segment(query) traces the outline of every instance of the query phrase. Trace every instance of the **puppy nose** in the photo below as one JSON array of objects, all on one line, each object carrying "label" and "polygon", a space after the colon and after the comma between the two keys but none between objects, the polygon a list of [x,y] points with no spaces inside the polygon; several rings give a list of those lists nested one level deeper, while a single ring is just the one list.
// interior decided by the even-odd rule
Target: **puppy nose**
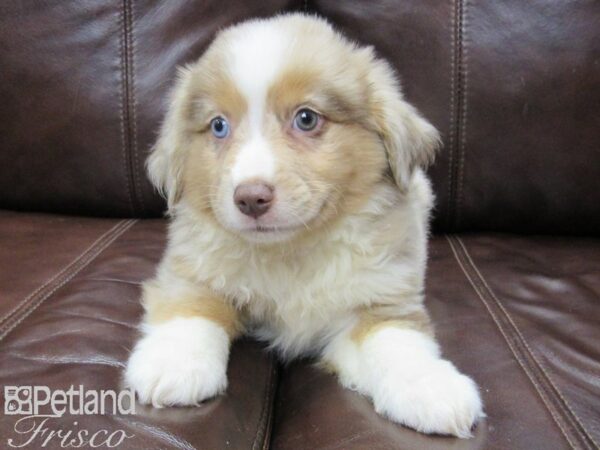
[{"label": "puppy nose", "polygon": [[234,201],[239,210],[245,215],[257,218],[267,212],[271,205],[274,197],[274,190],[272,186],[262,183],[248,183],[239,185],[235,190],[234,195]]}]

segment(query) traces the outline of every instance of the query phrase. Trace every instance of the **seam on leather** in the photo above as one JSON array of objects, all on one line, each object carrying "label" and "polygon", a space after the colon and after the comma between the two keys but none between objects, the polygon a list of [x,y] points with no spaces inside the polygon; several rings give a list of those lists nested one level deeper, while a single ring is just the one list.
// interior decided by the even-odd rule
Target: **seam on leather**
[{"label": "seam on leather", "polygon": [[500,310],[506,315],[506,317],[520,338],[528,352],[532,360],[539,368],[544,373],[545,377],[564,404],[557,403],[557,406],[562,409],[564,414],[571,414],[573,418],[582,430],[577,430],[590,440],[598,448],[600,448],[598,444],[587,430],[564,396],[555,383],[545,367],[537,357],[520,330],[517,326],[509,312],[500,301],[478,268],[461,239],[457,237],[457,241],[462,248],[465,255],[475,271],[478,277],[482,282],[492,298],[495,302]]},{"label": "seam on leather", "polygon": [[262,450],[266,450],[270,448],[272,437],[274,419],[275,409],[275,397],[278,391],[279,377],[279,368],[278,361],[274,359],[272,370],[272,382],[270,386],[270,390],[269,407],[268,421],[265,430],[265,437]]},{"label": "seam on leather", "polygon": [[458,165],[455,182],[456,183],[454,228],[459,229],[461,221],[462,201],[463,195],[464,163],[466,148],[466,137],[468,105],[468,41],[466,37],[467,33],[468,18],[467,14],[468,8],[468,0],[464,0],[461,10],[461,29],[460,33],[461,47],[461,64],[460,69],[462,74],[461,78],[462,86],[458,86],[462,89],[460,118],[459,141],[457,144],[458,158]]},{"label": "seam on leather", "polygon": [[42,283],[41,285],[15,305],[11,310],[0,318],[0,330],[4,327],[4,323],[14,314],[33,297],[48,285],[53,282],[66,271],[70,269],[75,263],[89,252],[103,239],[121,225],[125,221],[121,221],[105,232],[99,237],[81,253],[74,259],[49,279]]},{"label": "seam on leather", "polygon": [[468,270],[463,263],[453,242],[451,237],[446,234],[446,237],[454,256],[460,267],[477,295],[490,315],[506,342],[513,355],[532,383],[540,396],[543,402],[569,444],[573,450],[577,448],[569,437],[557,415],[546,396],[542,391],[540,387],[528,370],[525,365],[507,334],[505,329],[503,328],[498,319],[491,309],[487,302],[472,278]]},{"label": "seam on leather", "polygon": [[120,92],[119,92],[121,107],[119,108],[121,143],[121,152],[123,160],[123,166],[127,192],[128,201],[131,213],[135,215],[135,208],[134,204],[130,177],[131,173],[129,169],[128,158],[128,137],[126,120],[128,117],[127,104],[126,100],[127,86],[126,63],[126,37],[125,39],[126,22],[124,8],[120,6],[119,11],[119,47],[120,69]]},{"label": "seam on leather", "polygon": [[256,450],[260,448],[264,450],[270,446],[271,434],[270,436],[273,411],[273,394],[275,390],[276,376],[276,362],[274,361],[272,356],[270,356],[270,369],[265,384],[265,391],[263,399],[263,404],[260,415],[255,436],[251,449]]},{"label": "seam on leather", "polygon": [[131,130],[131,149],[133,157],[133,164],[132,171],[134,183],[134,191],[136,194],[136,198],[139,203],[140,211],[144,212],[145,208],[143,196],[143,191],[141,187],[141,180],[139,170],[139,159],[137,119],[136,81],[135,63],[136,57],[135,22],[135,11],[134,6],[135,0],[129,0],[126,4],[128,5],[129,31],[129,64],[128,64],[130,84],[129,95],[130,108],[131,116],[130,120]]},{"label": "seam on leather", "polygon": [[456,230],[459,225],[460,194],[462,178],[462,159],[464,155],[464,133],[466,129],[466,67],[465,52],[466,12],[467,0],[453,0],[451,11],[451,50],[450,105],[448,182],[447,225],[449,229]]},{"label": "seam on leather", "polygon": [[[486,297],[485,292],[491,298],[491,290],[485,288],[482,278],[477,276],[476,268],[460,238],[445,235],[454,256],[464,274],[496,325],[516,360],[532,384],[567,441],[572,449],[591,448],[582,436],[573,436],[568,432],[566,427],[573,429],[572,419],[569,427],[568,418],[564,410],[551,399],[552,390],[543,386],[544,378],[535,372],[536,365],[524,347],[524,343],[521,334],[517,334],[503,326],[499,317]],[[468,260],[476,273],[471,273],[467,266]],[[457,241],[463,251],[459,250],[453,240]],[[482,284],[481,287],[476,283],[475,278],[479,279]],[[574,444],[575,437],[580,444]],[[556,410],[557,406],[563,411]],[[464,262],[460,254],[464,255]],[[517,348],[519,344],[521,349]],[[529,362],[527,364],[525,357]]]},{"label": "seam on leather", "polygon": [[51,283],[45,285],[51,290],[44,293],[43,290],[38,291],[41,295],[19,314],[16,314],[0,328],[0,340],[4,339],[7,335],[19,325],[39,307],[43,303],[59,289],[72,280],[81,270],[89,265],[92,261],[118,238],[135,224],[138,220],[128,220],[120,222],[114,227],[102,236],[99,240],[94,243],[89,252],[87,251],[79,258],[64,272],[62,277],[58,277],[54,280],[58,283],[51,288]]},{"label": "seam on leather", "polygon": [[448,229],[452,227],[453,193],[453,178],[454,172],[453,168],[454,160],[453,156],[454,150],[454,142],[455,128],[454,124],[456,119],[455,109],[456,93],[456,58],[457,52],[456,48],[457,42],[456,34],[457,12],[457,0],[451,0],[451,20],[450,28],[451,32],[450,59],[450,102],[449,129],[448,174],[447,197],[447,207],[446,220]]}]

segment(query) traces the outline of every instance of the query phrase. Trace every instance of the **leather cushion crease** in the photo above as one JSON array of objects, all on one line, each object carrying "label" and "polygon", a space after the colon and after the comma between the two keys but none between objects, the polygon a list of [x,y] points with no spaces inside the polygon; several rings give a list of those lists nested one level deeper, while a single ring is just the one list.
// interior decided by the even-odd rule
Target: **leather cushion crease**
[{"label": "leather cushion crease", "polygon": [[[243,339],[232,347],[227,394],[196,408],[153,409],[137,405],[136,415],[62,416],[54,424],[91,429],[123,430],[136,436],[119,447],[126,449],[472,449],[592,449],[600,447],[600,180],[600,1],[498,1],[286,0],[216,2],[212,0],[153,2],[146,0],[47,2],[0,2],[0,385],[44,385],[57,390],[80,384],[87,389],[120,389],[122,369],[138,332],[140,283],[152,275],[165,245],[164,202],[146,179],[144,164],[165,109],[176,66],[198,58],[219,29],[248,18],[298,10],[320,14],[361,43],[370,44],[397,69],[407,98],[441,131],[445,147],[429,171],[437,197],[425,296],[445,356],[480,385],[487,416],[468,441],[420,434],[379,417],[368,400],[339,386],[334,377],[316,369],[310,361],[298,361],[283,367],[259,343]],[[15,416],[0,414],[0,438],[15,438]]]}]

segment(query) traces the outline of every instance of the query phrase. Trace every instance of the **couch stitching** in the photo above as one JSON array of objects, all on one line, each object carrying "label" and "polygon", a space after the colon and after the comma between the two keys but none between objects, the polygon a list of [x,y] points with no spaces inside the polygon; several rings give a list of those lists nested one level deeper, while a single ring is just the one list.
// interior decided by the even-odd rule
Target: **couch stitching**
[{"label": "couch stitching", "polygon": [[596,447],[600,448],[598,444],[587,430],[562,393],[558,388],[544,366],[537,357],[512,318],[509,312],[499,300],[476,265],[472,258],[467,250],[465,245],[460,238],[456,238],[462,248],[465,255],[473,268],[500,310],[504,313],[514,329],[519,336],[525,347],[528,351],[532,360],[538,366],[554,389],[556,393],[564,403],[564,405],[557,405],[562,409],[564,414],[568,414],[567,411],[570,412],[573,417],[588,438],[593,442]]},{"label": "couch stitching", "polygon": [[574,449],[578,448],[572,441],[565,429],[562,423],[548,398],[546,396],[541,387],[527,368],[525,363],[520,356],[514,345],[496,316],[487,302],[471,276],[468,270],[462,262],[457,250],[450,237],[446,235],[447,240],[455,258],[463,272],[467,278],[473,289],[481,301],[496,325],[498,329],[504,338],[509,348],[526,375],[532,383],[540,396],[543,402],[569,444]]},{"label": "couch stitching", "polygon": [[[74,270],[68,274],[66,279],[64,279],[48,293],[35,303],[29,305],[22,314],[21,318],[17,319],[13,318],[3,325],[4,330],[0,336],[0,340],[4,337],[17,325],[43,302],[47,297],[51,296],[54,292],[68,281],[82,269],[86,266],[102,251],[132,225],[136,221],[122,221],[102,236],[95,244],[95,248],[90,248],[91,252],[86,252],[86,255],[77,260],[68,268]],[[16,323],[8,325],[11,321]]]},{"label": "couch stitching", "polygon": [[274,396],[277,392],[278,378],[278,369],[277,362],[273,360],[273,364],[271,374],[272,381],[270,386],[269,409],[268,421],[265,428],[265,437],[263,440],[263,446],[262,450],[267,450],[270,446],[271,441],[272,437],[273,417],[274,413],[274,404],[275,400]]},{"label": "couch stitching", "polygon": [[0,329],[3,329],[3,323],[9,319],[14,314],[26,303],[33,297],[39,293],[40,291],[53,282],[66,271],[72,267],[75,263],[87,253],[91,251],[99,242],[121,225],[125,221],[121,221],[105,232],[99,237],[89,246],[69,263],[65,266],[57,273],[47,280],[23,299],[13,308],[0,319]]},{"label": "couch stitching", "polygon": [[455,204],[454,227],[457,230],[460,226],[462,205],[464,172],[464,164],[466,145],[467,114],[468,96],[468,42],[466,38],[468,19],[467,13],[468,9],[468,0],[465,0],[461,9],[460,33],[461,41],[461,65],[459,69],[461,72],[462,91],[461,102],[461,112],[459,141],[457,145],[458,157],[458,166],[456,175],[455,186]]},{"label": "couch stitching", "polygon": [[269,419],[273,409],[270,406],[272,394],[272,381],[274,374],[274,362],[271,356],[270,358],[270,366],[268,374],[265,384],[265,393],[263,397],[263,405],[257,425],[257,430],[251,449],[256,450],[258,447],[258,442],[262,439],[262,448],[268,440],[266,427],[266,423]]},{"label": "couch stitching", "polygon": [[465,147],[464,135],[466,131],[466,116],[467,112],[466,99],[466,79],[467,75],[465,39],[466,31],[466,20],[467,0],[456,0],[452,3],[451,16],[451,80],[450,99],[449,150],[448,175],[447,225],[449,229],[458,229],[460,213],[459,214],[463,166]]},{"label": "couch stitching", "polygon": [[268,413],[270,409],[269,404],[271,400],[271,389],[273,373],[273,362],[270,357],[270,362],[271,364],[269,368],[268,375],[265,381],[265,388],[263,399],[263,404],[258,423],[257,424],[257,429],[255,437],[253,443],[252,450],[258,449],[257,445],[259,441],[262,437],[262,448],[267,440],[266,437],[265,423],[269,417],[268,418]]},{"label": "couch stitching", "polygon": [[125,53],[126,46],[125,39],[125,31],[126,27],[125,18],[125,13],[123,8],[119,8],[119,25],[120,29],[119,36],[119,47],[120,69],[121,80],[120,87],[120,95],[121,107],[119,111],[120,119],[121,142],[122,146],[121,151],[123,159],[124,165],[123,164],[130,209],[132,214],[135,214],[130,176],[130,170],[128,170],[128,163],[127,148],[128,142],[126,130],[126,94],[127,90],[126,85],[127,83]]},{"label": "couch stitching", "polygon": [[453,168],[454,160],[453,156],[454,150],[455,119],[456,75],[456,57],[457,53],[456,48],[456,26],[457,20],[456,16],[457,10],[456,4],[458,0],[452,0],[451,3],[451,51],[450,62],[451,66],[450,75],[450,105],[449,128],[448,176],[447,197],[447,221],[448,227],[452,227],[452,214],[453,178],[454,172]]},{"label": "couch stitching", "polygon": [[134,179],[134,188],[137,194],[136,198],[139,202],[142,213],[145,209],[139,171],[139,162],[137,130],[137,113],[136,90],[136,78],[135,65],[136,45],[134,27],[135,23],[134,18],[134,0],[130,0],[127,4],[129,13],[128,16],[129,20],[128,33],[130,44],[128,47],[129,55],[129,62],[128,66],[129,72],[129,77],[131,81],[129,91],[129,97],[131,116],[131,127],[132,141],[131,146],[134,162],[134,167],[132,167],[132,171]]},{"label": "couch stitching", "polygon": [[136,223],[138,220],[128,220],[118,223],[118,229],[112,230],[112,236],[107,233],[105,241],[100,244],[90,253],[88,257],[80,259],[73,267],[73,270],[58,284],[36,302],[31,304],[22,314],[20,318],[14,319],[13,325],[8,325],[6,329],[0,334],[0,341],[4,338],[28,317],[45,301],[52,296],[55,292],[73,279],[83,268],[87,267],[90,263],[119,237]]}]

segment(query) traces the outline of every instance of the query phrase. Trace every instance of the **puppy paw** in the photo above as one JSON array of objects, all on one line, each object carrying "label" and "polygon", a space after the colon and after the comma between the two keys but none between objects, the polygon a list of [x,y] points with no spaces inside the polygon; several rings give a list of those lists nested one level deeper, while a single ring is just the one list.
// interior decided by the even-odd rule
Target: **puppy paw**
[{"label": "puppy paw", "polygon": [[174,405],[196,405],[223,392],[227,386],[226,372],[229,349],[229,339],[226,332],[214,322],[200,318],[178,318],[162,324],[146,326],[145,334],[136,345],[129,359],[125,373],[125,383],[136,392],[140,403],[160,407]]},{"label": "puppy paw", "polygon": [[462,374],[448,361],[437,359],[423,363],[423,370],[408,377],[406,373],[399,373],[394,376],[390,374],[383,379],[373,398],[377,412],[396,422],[403,424],[422,432],[451,435],[463,438],[471,437],[471,429],[477,421],[485,416],[477,386],[470,378]]}]

